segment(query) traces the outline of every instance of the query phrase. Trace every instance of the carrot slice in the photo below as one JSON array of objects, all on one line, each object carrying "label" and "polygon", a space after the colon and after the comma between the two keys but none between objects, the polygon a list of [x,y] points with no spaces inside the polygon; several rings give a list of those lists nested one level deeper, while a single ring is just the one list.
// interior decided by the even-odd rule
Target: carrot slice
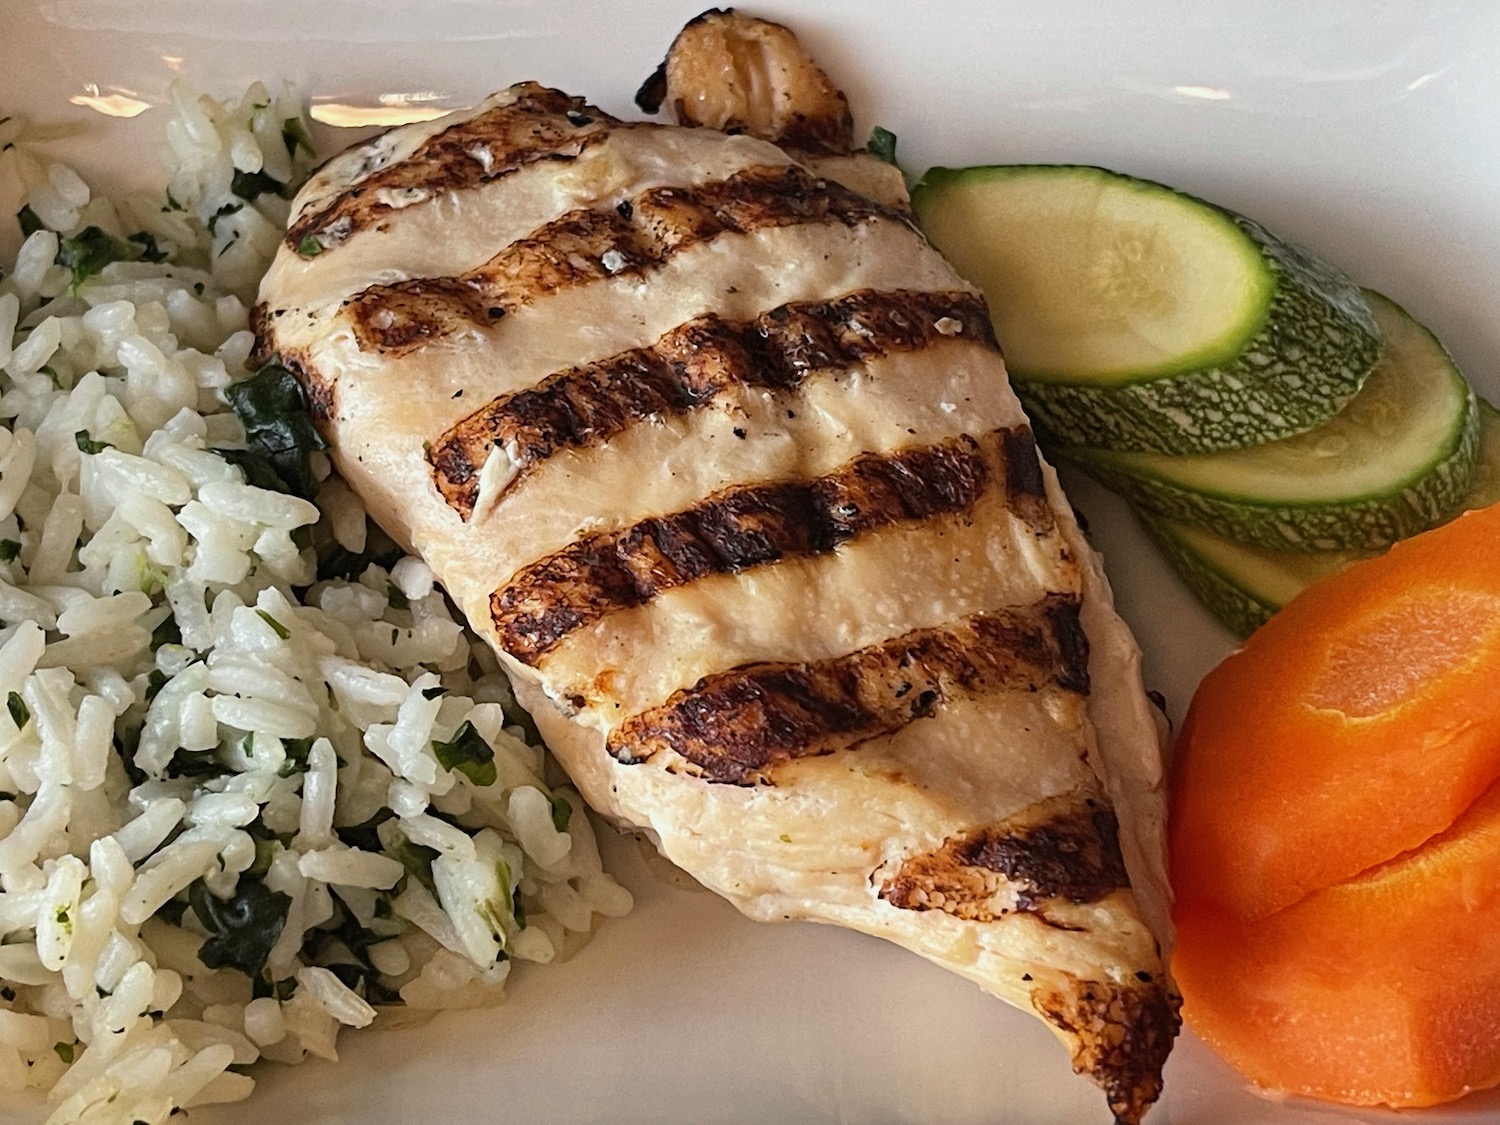
[{"label": "carrot slice", "polygon": [[1172,854],[1174,886],[1180,898],[1250,922],[1410,850],[1443,831],[1500,776],[1500,506],[1478,510],[1310,586],[1203,680],[1178,742],[1173,784]]},{"label": "carrot slice", "polygon": [[1172,968],[1185,998],[1184,1015],[1196,1031],[1251,1079],[1269,1088],[1356,1104],[1429,1105],[1500,1083],[1500,791],[1498,784],[1447,831],[1420,849],[1258,922],[1246,922],[1201,905],[1182,903],[1175,913],[1179,937]]}]

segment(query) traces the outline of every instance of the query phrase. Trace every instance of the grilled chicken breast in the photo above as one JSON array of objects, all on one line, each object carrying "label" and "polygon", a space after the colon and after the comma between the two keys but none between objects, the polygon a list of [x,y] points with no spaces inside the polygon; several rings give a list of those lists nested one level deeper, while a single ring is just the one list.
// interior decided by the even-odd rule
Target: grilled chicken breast
[{"label": "grilled chicken breast", "polygon": [[[620,121],[577,98],[525,83],[441,121],[399,128],[333,159],[304,187],[255,316],[263,348],[297,371],[342,472],[382,525],[426,558],[475,629],[491,641],[554,752],[595,810],[649,834],[665,855],[757,920],[816,919],[881,936],[921,953],[1047,1021],[1123,1121],[1136,1122],[1155,1098],[1178,1016],[1162,953],[1167,934],[1158,733],[1140,684],[1138,650],[1111,607],[1110,591],[1010,388],[983,301],[913,228],[901,191],[847,152],[847,131],[782,137],[783,125],[712,120],[731,131]],[[716,12],[694,34],[733,35],[749,25]]]}]

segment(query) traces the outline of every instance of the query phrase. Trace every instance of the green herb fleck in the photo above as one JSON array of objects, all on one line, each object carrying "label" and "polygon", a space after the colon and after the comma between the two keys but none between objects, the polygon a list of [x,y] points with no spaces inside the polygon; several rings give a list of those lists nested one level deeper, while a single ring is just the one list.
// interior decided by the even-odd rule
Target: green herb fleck
[{"label": "green herb fleck", "polygon": [[432,871],[432,864],[439,854],[436,850],[410,841],[404,834],[396,832],[392,843],[387,844],[384,852],[399,861],[410,877],[414,878],[432,893],[436,894],[436,886]]},{"label": "green herb fleck", "polygon": [[357,580],[373,565],[380,567],[388,572],[402,556],[402,551],[378,526],[367,521],[366,550],[356,553],[334,544],[319,561],[317,576],[320,581],[336,579]]},{"label": "green herb fleck", "polygon": [[6,562],[13,561],[19,556],[22,546],[20,542],[16,540],[5,539],[0,541],[0,561]]},{"label": "green herb fleck", "polygon": [[10,691],[7,697],[7,709],[15,727],[19,730],[25,727],[31,717],[29,709],[18,692]]},{"label": "green herb fleck", "polygon": [[248,202],[253,202],[258,196],[265,194],[280,195],[284,185],[263,171],[247,172],[236,169],[233,175],[230,189],[233,194]]},{"label": "green herb fleck", "polygon": [[388,603],[392,609],[404,610],[409,608],[409,601],[405,594],[392,582],[387,582],[387,589]]},{"label": "green herb fleck", "polygon": [[280,777],[290,777],[296,773],[305,773],[308,769],[308,758],[314,737],[283,740],[285,760],[277,772]]},{"label": "green herb fleck", "polygon": [[872,130],[866,145],[866,152],[870,155],[891,165],[897,165],[896,155],[897,135],[877,124]]},{"label": "green herb fleck", "polygon": [[216,749],[211,748],[203,751],[176,750],[164,769],[167,778],[202,778],[216,776],[225,771],[218,759]]},{"label": "green herb fleck", "polygon": [[241,469],[245,477],[246,483],[251,486],[282,493],[289,493],[288,486],[277,473],[268,457],[256,451],[247,449],[216,448],[212,450],[225,460]]},{"label": "green herb fleck", "polygon": [[159,669],[154,668],[147,674],[144,696],[145,702],[149,705],[159,693],[168,681],[166,674]]},{"label": "green herb fleck", "polygon": [[173,897],[157,909],[155,916],[174,926],[181,926],[182,918],[188,906],[186,899]]},{"label": "green herb fleck", "polygon": [[300,240],[297,246],[296,251],[299,256],[305,258],[315,257],[324,250],[323,244],[313,235],[307,235]]},{"label": "green herb fleck", "polygon": [[378,852],[383,848],[377,832],[379,825],[394,818],[394,813],[388,808],[382,807],[364,822],[356,825],[335,828],[335,832],[341,841],[351,847],[367,851]]},{"label": "green herb fleck", "polygon": [[84,282],[101,271],[107,265],[115,261],[133,260],[139,253],[127,243],[108,234],[96,226],[89,226],[76,235],[60,240],[55,262],[69,269],[72,274],[71,290],[74,294]]},{"label": "green herb fleck", "polygon": [[270,626],[275,633],[283,640],[289,639],[291,635],[290,630],[265,610],[256,609],[257,615]]},{"label": "green herb fleck", "polygon": [[22,207],[16,214],[16,218],[20,227],[23,237],[27,237],[36,232],[46,228],[29,204]]},{"label": "green herb fleck", "polygon": [[312,473],[311,452],[327,449],[327,443],[314,427],[308,414],[305,395],[295,376],[283,365],[273,362],[263,366],[254,376],[226,387],[224,393],[230,405],[245,427],[248,450],[260,455],[293,494],[309,500],[316,495],[318,484]]},{"label": "green herb fleck", "polygon": [[283,141],[289,156],[295,156],[297,147],[301,146],[310,157],[316,155],[312,142],[303,123],[300,118],[292,117],[284,120],[282,130]]},{"label": "green herb fleck", "polygon": [[554,794],[548,797],[551,808],[551,818],[555,829],[559,832],[566,832],[573,812],[571,804],[561,795]]},{"label": "green herb fleck", "polygon": [[154,629],[151,638],[151,648],[154,650],[166,644],[181,645],[182,639],[179,625],[174,615],[169,613]]},{"label": "green herb fleck", "polygon": [[189,887],[189,901],[197,918],[210,935],[199,950],[199,960],[210,969],[233,968],[252,978],[261,977],[267,958],[282,932],[292,900],[288,895],[271,890],[262,882],[247,880],[242,876],[235,893],[227,899],[221,899],[211,893],[201,877]]},{"label": "green herb fleck", "polygon": [[67,906],[59,906],[54,913],[57,924],[65,928],[70,927],[70,915]]},{"label": "green herb fleck", "polygon": [[74,1061],[76,1044],[69,1042],[60,1042],[55,1044],[53,1049],[60,1059],[66,1064],[70,1064]]},{"label": "green herb fleck", "polygon": [[167,260],[169,256],[167,252],[160,247],[155,236],[151,232],[140,231],[127,236],[127,242],[135,244],[139,248],[138,259],[150,263],[159,263]]},{"label": "green herb fleck", "polygon": [[227,203],[220,208],[208,219],[207,228],[211,236],[216,234],[216,226],[220,219],[240,211],[245,206],[241,203]]},{"label": "green herb fleck", "polygon": [[458,770],[477,786],[486,787],[494,784],[498,776],[492,749],[478,733],[471,722],[466,719],[449,742],[432,740],[432,750],[440,765],[449,770]]},{"label": "green herb fleck", "polygon": [[111,443],[93,440],[85,429],[75,433],[75,443],[80,451],[91,455],[100,453],[107,449],[115,448]]}]

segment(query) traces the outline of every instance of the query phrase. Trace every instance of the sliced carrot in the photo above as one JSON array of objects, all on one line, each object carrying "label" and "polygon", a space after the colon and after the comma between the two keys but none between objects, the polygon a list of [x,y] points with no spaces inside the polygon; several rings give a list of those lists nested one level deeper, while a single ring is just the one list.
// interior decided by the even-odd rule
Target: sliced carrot
[{"label": "sliced carrot", "polygon": [[1428,1105],[1500,1083],[1500,786],[1494,787],[1446,832],[1420,849],[1354,879],[1322,891],[1261,921],[1248,922],[1187,902],[1177,909],[1178,941],[1173,969],[1185,998],[1184,1015],[1196,1031],[1252,1080],[1269,1088],[1357,1104]]},{"label": "sliced carrot", "polygon": [[1450,824],[1500,776],[1500,505],[1470,513],[1309,587],[1204,679],[1178,741],[1173,783],[1172,845],[1174,886],[1181,900],[1254,921],[1423,844]]}]

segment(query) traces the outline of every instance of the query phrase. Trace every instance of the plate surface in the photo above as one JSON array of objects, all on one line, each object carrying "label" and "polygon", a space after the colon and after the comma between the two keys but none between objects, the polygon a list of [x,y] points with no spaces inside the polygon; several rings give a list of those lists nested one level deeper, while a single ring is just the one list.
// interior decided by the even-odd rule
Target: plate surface
[{"label": "plate surface", "polygon": [[[1249,214],[1400,302],[1439,335],[1482,393],[1500,395],[1500,7],[1487,2],[1245,1],[1228,10],[1161,0],[1026,0],[917,3],[886,0],[756,4],[754,12],[790,23],[851,98],[859,135],[877,122],[898,133],[903,166],[1035,161],[1096,163],[1167,182]],[[708,894],[683,890],[658,879],[623,838],[608,847],[639,905],[568,964],[517,976],[507,1003],[493,1010],[443,1014],[423,1028],[345,1034],[342,1063],[264,1068],[250,1104],[191,1114],[206,1125],[270,1121],[320,1123],[677,1123],[1104,1125],[1109,1117],[1095,1088],[1071,1076],[1064,1054],[1044,1027],[917,958],[860,935],[802,924],[757,927]],[[157,115],[107,119],[161,101],[174,76],[218,95],[238,94],[250,79],[290,79],[311,95],[321,121],[370,123],[419,110],[458,107],[525,77],[564,87],[621,114],[679,26],[699,9],[692,0],[639,4],[522,0],[154,0],[29,0],[7,3],[0,58],[0,108],[78,123],[84,132],[57,150],[100,186],[156,183]],[[1146,650],[1148,678],[1179,718],[1198,679],[1232,644],[1172,578],[1120,504],[1086,481],[1067,481],[1107,558],[1118,601]],[[1304,1125],[1394,1121],[1474,1125],[1500,1120],[1500,1097],[1484,1094],[1443,1110],[1399,1115],[1258,1098],[1189,1033],[1169,1063],[1167,1093],[1149,1125]],[[317,140],[329,152],[360,134],[326,127]],[[0,1120],[33,1120],[37,1113],[4,1108]]]}]

